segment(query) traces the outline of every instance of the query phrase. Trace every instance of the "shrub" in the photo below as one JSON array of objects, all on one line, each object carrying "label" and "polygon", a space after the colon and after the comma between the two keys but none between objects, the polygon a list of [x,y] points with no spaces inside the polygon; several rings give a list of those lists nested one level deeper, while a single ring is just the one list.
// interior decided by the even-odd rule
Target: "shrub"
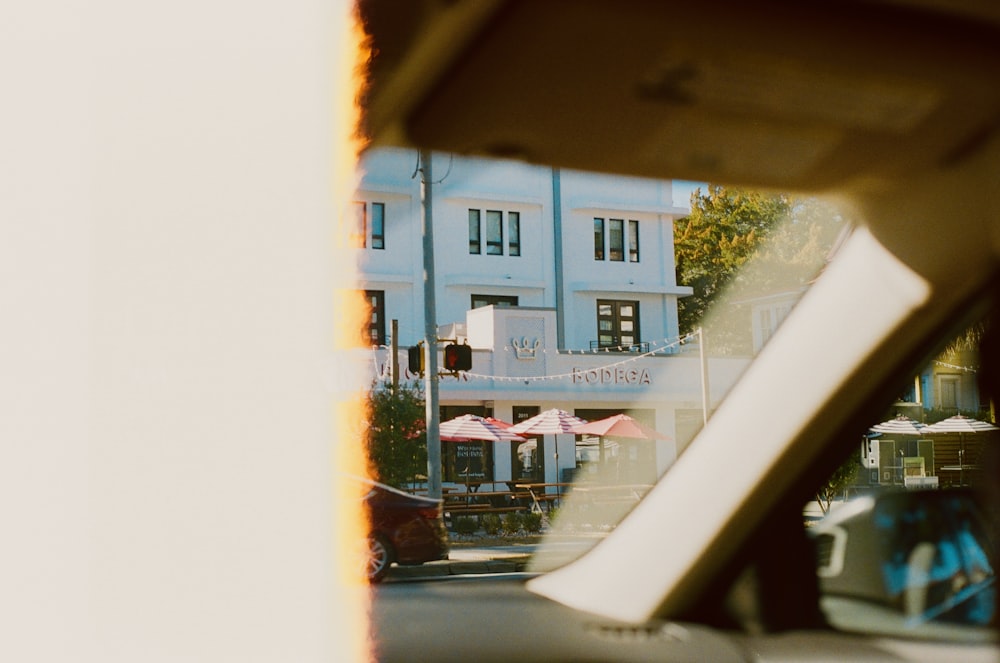
[{"label": "shrub", "polygon": [[554,523],[559,515],[561,507],[553,507],[549,509],[547,514],[549,523]]},{"label": "shrub", "polygon": [[490,535],[495,535],[499,533],[501,529],[501,520],[499,514],[489,513],[482,516],[482,526],[485,532]]},{"label": "shrub", "polygon": [[454,519],[453,524],[453,530],[458,534],[473,534],[478,528],[478,524],[474,518],[466,516],[461,516]]},{"label": "shrub", "polygon": [[523,517],[523,528],[529,532],[536,533],[541,530],[542,522],[542,513],[538,512],[528,512]]},{"label": "shrub", "polygon": [[524,522],[524,516],[518,512],[511,512],[506,514],[503,523],[503,529],[505,532],[513,534],[518,532],[523,528]]}]

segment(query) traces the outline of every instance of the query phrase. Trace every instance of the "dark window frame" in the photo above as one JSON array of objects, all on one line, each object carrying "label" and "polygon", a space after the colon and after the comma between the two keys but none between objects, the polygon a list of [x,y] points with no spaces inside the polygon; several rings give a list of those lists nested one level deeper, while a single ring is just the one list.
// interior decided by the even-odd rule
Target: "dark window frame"
[{"label": "dark window frame", "polygon": [[[619,350],[626,351],[633,347],[641,345],[642,341],[640,323],[640,302],[636,300],[621,300],[599,299],[596,302],[597,326],[597,347],[612,350]],[[627,314],[625,309],[632,306],[632,314]],[[607,308],[606,312],[602,314],[602,307]],[[626,325],[630,325],[633,329],[626,329]]]},{"label": "dark window frame", "polygon": [[[470,298],[470,308],[472,309],[492,305],[502,307],[518,307],[519,296],[511,295],[498,295],[472,294]],[[477,306],[477,299],[482,303]]]},{"label": "dark window frame", "polygon": [[504,243],[503,212],[500,210],[486,210],[486,255],[504,255]]},{"label": "dark window frame", "polygon": [[610,261],[621,262],[625,261],[625,223],[623,219],[610,218],[608,226],[608,257]]},{"label": "dark window frame", "polygon": [[351,227],[349,230],[349,245],[355,248],[366,248],[367,244],[367,213],[368,203],[365,201],[354,201],[352,206]]},{"label": "dark window frame", "polygon": [[636,263],[640,262],[639,243],[639,221],[631,218],[628,222],[628,248],[629,262]]},{"label": "dark window frame", "polygon": [[481,211],[477,209],[468,209],[469,240],[469,254],[474,255],[481,255],[482,249],[481,220]]},{"label": "dark window frame", "polygon": [[385,250],[385,203],[381,202],[371,202],[371,249]]},{"label": "dark window frame", "polygon": [[521,255],[520,226],[520,212],[514,211],[508,211],[508,256],[517,257]]},{"label": "dark window frame", "polygon": [[601,261],[605,260],[606,253],[605,249],[606,235],[605,219],[600,217],[594,217],[594,224],[593,228],[594,238],[594,260]]}]

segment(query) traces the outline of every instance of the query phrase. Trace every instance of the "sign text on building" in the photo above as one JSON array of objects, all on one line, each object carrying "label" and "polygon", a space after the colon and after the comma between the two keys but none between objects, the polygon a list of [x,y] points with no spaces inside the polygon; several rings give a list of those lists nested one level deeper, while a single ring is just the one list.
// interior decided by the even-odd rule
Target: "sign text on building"
[{"label": "sign text on building", "polygon": [[590,369],[572,368],[572,383],[577,384],[603,384],[650,385],[651,380],[648,370],[643,368],[608,367]]}]

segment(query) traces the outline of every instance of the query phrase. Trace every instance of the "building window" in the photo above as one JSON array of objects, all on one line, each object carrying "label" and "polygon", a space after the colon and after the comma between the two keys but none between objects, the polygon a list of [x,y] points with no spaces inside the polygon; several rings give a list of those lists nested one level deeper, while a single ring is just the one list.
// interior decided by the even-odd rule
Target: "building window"
[{"label": "building window", "polygon": [[486,239],[487,247],[486,251],[487,255],[503,255],[503,234],[502,211],[488,210],[486,213]]},{"label": "building window", "polygon": [[603,300],[597,300],[597,312],[598,332],[597,347],[611,349],[629,350],[641,343],[639,324],[639,302],[635,301]]},{"label": "building window", "polygon": [[385,249],[385,204],[381,202],[373,202],[355,201],[352,206],[352,212],[350,222],[350,226],[347,230],[349,245],[356,248],[365,248],[368,244],[369,230],[371,239],[371,248],[376,249]]},{"label": "building window", "polygon": [[348,236],[349,246],[357,248],[364,248],[366,245],[366,237],[367,233],[366,220],[367,206],[365,202],[355,201],[353,204],[350,225],[348,229]]},{"label": "building window", "polygon": [[478,255],[483,253],[482,236],[485,232],[485,255],[504,255],[505,247],[505,216],[507,241],[506,247],[507,255],[516,257],[521,255],[520,212],[489,210],[485,210],[485,230],[482,225],[483,210],[469,209],[469,253]]},{"label": "building window", "polygon": [[384,203],[378,202],[373,202],[371,206],[372,220],[371,224],[372,230],[372,249],[385,249],[385,234],[384,219],[385,207]]},{"label": "building window", "polygon": [[939,378],[940,396],[939,400],[941,408],[947,410],[957,410],[959,407],[959,378],[956,376],[942,375]]},{"label": "building window", "polygon": [[499,307],[514,307],[518,306],[518,296],[482,295],[473,294],[471,297],[471,308],[474,309],[491,305]]},{"label": "building window", "polygon": [[603,261],[605,258],[605,226],[603,218],[594,218],[594,259]]},{"label": "building window", "polygon": [[513,256],[521,256],[520,231],[520,216],[519,212],[508,212],[508,255]]},{"label": "building window", "polygon": [[381,346],[386,345],[385,316],[384,291],[371,291],[365,290],[365,297],[369,306],[370,314],[368,319],[367,338],[372,345],[377,345]]},{"label": "building window", "polygon": [[[521,443],[511,442],[511,458],[512,478],[516,481],[532,482],[544,480],[545,472],[545,461],[544,436],[538,436]],[[540,406],[515,406],[511,407],[513,423],[520,423],[540,413]]]},{"label": "building window", "polygon": [[629,232],[629,262],[639,262],[639,222],[636,220],[629,220],[628,224]]},{"label": "building window", "polygon": [[625,261],[627,252],[629,262],[639,263],[640,259],[639,226],[638,220],[628,220],[626,238],[626,219],[607,219],[594,217],[594,260]]},{"label": "building window", "polygon": [[469,209],[468,214],[469,238],[469,254],[481,254],[481,237],[480,214],[479,210]]},{"label": "building window", "polygon": [[[446,442],[441,449],[443,468],[442,478],[444,482],[479,484],[492,481],[494,477],[493,443],[475,440],[466,442]],[[480,416],[492,416],[492,408],[472,406],[440,406],[440,421],[446,421],[465,414],[474,414]]]},{"label": "building window", "polygon": [[609,219],[609,259],[612,261],[624,261],[625,257],[624,242],[624,219]]},{"label": "building window", "polygon": [[773,334],[775,328],[772,322],[772,315],[770,309],[764,309],[759,311],[759,322],[762,344],[767,342]]}]

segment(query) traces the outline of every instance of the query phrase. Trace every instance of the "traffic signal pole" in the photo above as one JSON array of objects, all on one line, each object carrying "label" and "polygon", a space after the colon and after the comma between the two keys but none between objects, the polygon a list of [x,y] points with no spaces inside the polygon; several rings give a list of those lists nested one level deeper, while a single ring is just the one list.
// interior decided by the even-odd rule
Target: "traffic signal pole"
[{"label": "traffic signal pole", "polygon": [[421,150],[419,154],[421,177],[421,195],[423,211],[422,229],[424,280],[424,318],[425,324],[423,350],[424,360],[425,411],[428,459],[427,477],[428,497],[441,499],[442,493],[440,426],[440,416],[438,384],[436,307],[434,273],[433,218],[432,212],[433,186],[431,155],[430,150]]}]

